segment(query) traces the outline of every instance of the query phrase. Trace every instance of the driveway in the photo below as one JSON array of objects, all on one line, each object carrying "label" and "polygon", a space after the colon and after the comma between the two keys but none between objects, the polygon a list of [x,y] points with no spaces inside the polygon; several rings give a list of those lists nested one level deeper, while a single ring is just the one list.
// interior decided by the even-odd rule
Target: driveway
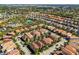
[{"label": "driveway", "polygon": [[[65,44],[63,43],[67,41],[66,40],[62,38],[61,37],[61,41],[55,44],[51,47],[44,51],[39,54],[44,55],[48,55],[55,50],[57,49],[55,48],[59,48],[61,45]],[[58,45],[58,46],[55,45],[59,44]]]},{"label": "driveway", "polygon": [[19,44],[17,45],[20,45],[20,49],[24,52],[25,52],[25,55],[30,55],[31,53],[29,49],[25,46],[24,46],[19,42],[23,42],[21,40],[16,37],[17,42],[15,42]]}]

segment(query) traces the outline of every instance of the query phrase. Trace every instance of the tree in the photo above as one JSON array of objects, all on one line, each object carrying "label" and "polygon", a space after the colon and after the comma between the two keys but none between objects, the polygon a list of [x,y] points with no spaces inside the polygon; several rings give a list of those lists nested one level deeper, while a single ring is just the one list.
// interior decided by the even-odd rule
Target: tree
[{"label": "tree", "polygon": [[13,41],[16,42],[16,40],[17,39],[13,38]]},{"label": "tree", "polygon": [[39,53],[39,49],[36,49],[35,52],[36,56],[37,55],[41,54]]}]

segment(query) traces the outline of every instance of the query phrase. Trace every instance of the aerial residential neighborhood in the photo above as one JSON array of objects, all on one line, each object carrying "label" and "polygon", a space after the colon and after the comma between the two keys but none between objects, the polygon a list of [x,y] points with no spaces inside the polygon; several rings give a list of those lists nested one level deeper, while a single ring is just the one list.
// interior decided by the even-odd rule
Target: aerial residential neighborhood
[{"label": "aerial residential neighborhood", "polygon": [[79,55],[79,5],[41,5],[37,4],[35,5],[21,4],[17,5],[17,4],[10,5],[6,4],[7,5],[2,4],[4,5],[0,5],[0,55]]}]

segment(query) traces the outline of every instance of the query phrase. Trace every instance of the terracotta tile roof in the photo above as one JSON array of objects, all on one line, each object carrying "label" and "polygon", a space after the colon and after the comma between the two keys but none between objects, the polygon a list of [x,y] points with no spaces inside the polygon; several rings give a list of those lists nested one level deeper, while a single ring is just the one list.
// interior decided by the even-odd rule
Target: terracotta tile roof
[{"label": "terracotta tile roof", "polygon": [[14,35],[15,35],[15,32],[10,32],[7,34]]},{"label": "terracotta tile roof", "polygon": [[56,28],[55,27],[49,26],[48,25],[48,29],[52,30]]},{"label": "terracotta tile roof", "polygon": [[21,32],[19,29],[14,30],[18,33]]},{"label": "terracotta tile roof", "polygon": [[4,37],[3,35],[3,39],[11,39],[13,37],[9,35],[5,35]]},{"label": "terracotta tile roof", "polygon": [[61,49],[64,54],[71,55],[75,55],[75,53],[74,53],[68,49],[66,48],[61,47],[63,48]]},{"label": "terracotta tile roof", "polygon": [[65,47],[74,53],[77,53],[77,50],[73,47],[70,45],[68,45]]},{"label": "terracotta tile roof", "polygon": [[34,36],[30,33],[26,33],[26,36],[30,39],[34,38],[32,37]]},{"label": "terracotta tile roof", "polygon": [[9,42],[5,42],[1,45],[3,46],[3,50],[8,50],[6,51],[11,50],[17,47],[16,46],[13,42],[14,41],[7,41]]},{"label": "terracotta tile roof", "polygon": [[72,33],[67,33],[67,36],[70,37],[72,36]]},{"label": "terracotta tile roof", "polygon": [[39,49],[39,47],[34,41],[31,46],[32,47],[35,49]]},{"label": "terracotta tile roof", "polygon": [[38,41],[37,44],[39,47],[40,48],[41,48],[45,45],[40,41]]},{"label": "terracotta tile roof", "polygon": [[25,30],[26,29],[21,28],[20,30],[21,32]]},{"label": "terracotta tile roof", "polygon": [[78,36],[73,35],[69,38],[79,38]]},{"label": "terracotta tile roof", "polygon": [[44,38],[42,41],[46,44],[50,44],[54,41],[50,38]]},{"label": "terracotta tile roof", "polygon": [[78,53],[76,49],[72,46],[71,45],[67,45],[67,46],[62,48],[62,51],[67,54],[70,55],[74,55]]},{"label": "terracotta tile roof", "polygon": [[45,34],[43,33],[48,32],[48,30],[42,28],[38,31],[40,31],[40,33]]},{"label": "terracotta tile roof", "polygon": [[31,33],[34,35],[40,36],[41,35],[39,31],[36,30]]},{"label": "terracotta tile roof", "polygon": [[16,50],[13,50],[7,53],[7,55],[20,55],[20,53],[18,49],[14,49]]},{"label": "terracotta tile roof", "polygon": [[4,42],[7,42],[13,40],[11,39],[3,39]]}]

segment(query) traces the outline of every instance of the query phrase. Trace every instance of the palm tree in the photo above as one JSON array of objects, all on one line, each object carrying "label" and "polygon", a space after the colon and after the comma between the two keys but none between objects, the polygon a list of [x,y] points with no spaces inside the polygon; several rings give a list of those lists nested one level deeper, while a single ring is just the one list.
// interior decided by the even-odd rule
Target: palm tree
[{"label": "palm tree", "polygon": [[64,41],[64,46],[68,45],[69,43],[69,41],[65,42]]},{"label": "palm tree", "polygon": [[45,38],[44,37],[44,34],[41,34],[41,39]]},{"label": "palm tree", "polygon": [[35,52],[36,56],[37,55],[41,54],[39,53],[39,49],[36,49]]},{"label": "palm tree", "polygon": [[35,42],[36,38],[36,35],[34,35],[33,39]]}]

